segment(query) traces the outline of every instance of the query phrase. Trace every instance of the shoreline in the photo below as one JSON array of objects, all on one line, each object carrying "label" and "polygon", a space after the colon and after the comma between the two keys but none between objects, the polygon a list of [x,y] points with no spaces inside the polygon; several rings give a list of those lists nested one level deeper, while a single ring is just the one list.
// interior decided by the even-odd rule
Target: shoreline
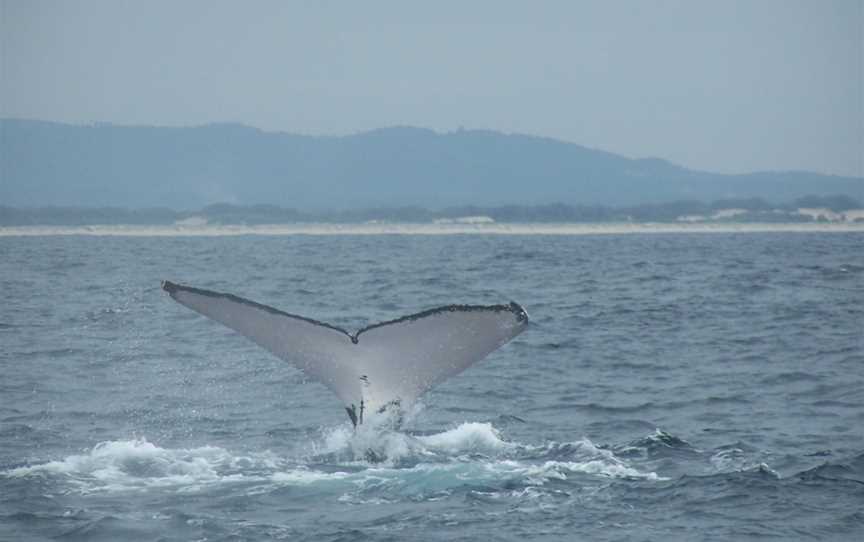
[{"label": "shoreline", "polygon": [[290,235],[610,235],[635,234],[693,233],[864,233],[864,223],[704,223],[700,224],[650,223],[521,223],[453,224],[406,223],[394,224],[373,223],[353,224],[311,223],[307,224],[235,225],[100,225],[78,226],[18,226],[0,227],[0,237],[79,236],[173,237],[177,236],[204,237],[251,235],[285,236]]}]

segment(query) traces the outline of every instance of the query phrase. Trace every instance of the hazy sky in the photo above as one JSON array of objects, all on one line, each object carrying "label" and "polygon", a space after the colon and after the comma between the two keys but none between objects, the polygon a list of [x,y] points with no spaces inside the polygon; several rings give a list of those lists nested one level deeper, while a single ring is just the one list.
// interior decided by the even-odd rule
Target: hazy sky
[{"label": "hazy sky", "polygon": [[578,1],[285,2],[281,1],[60,1],[0,0],[0,116],[87,123],[97,121],[122,124],[183,125],[236,121],[271,130],[318,134],[346,134],[383,126],[416,125],[449,132],[462,126],[550,136],[635,157],[659,156],[692,168],[728,172],[770,169],[800,169],[864,176],[864,58],[864,0]]}]

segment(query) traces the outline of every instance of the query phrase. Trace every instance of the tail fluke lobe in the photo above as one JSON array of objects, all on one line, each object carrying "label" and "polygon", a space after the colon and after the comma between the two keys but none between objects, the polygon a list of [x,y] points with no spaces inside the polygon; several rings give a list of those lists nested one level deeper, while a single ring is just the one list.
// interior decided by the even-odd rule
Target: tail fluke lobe
[{"label": "tail fluke lobe", "polygon": [[344,403],[354,426],[362,422],[362,411],[358,413],[356,405],[363,403],[363,410],[371,413],[395,403],[406,406],[435,384],[463,371],[523,331],[528,326],[528,314],[517,304],[480,306],[476,305],[449,305],[366,327],[353,334],[333,325],[289,313],[233,295],[162,281],[162,287],[177,302],[236,331],[330,388]]}]

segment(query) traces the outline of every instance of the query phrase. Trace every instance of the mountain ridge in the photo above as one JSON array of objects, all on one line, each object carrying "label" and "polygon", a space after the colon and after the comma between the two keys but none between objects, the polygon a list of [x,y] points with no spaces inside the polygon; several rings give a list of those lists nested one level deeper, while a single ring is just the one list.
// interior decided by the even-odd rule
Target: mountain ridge
[{"label": "mountain ridge", "polygon": [[49,205],[193,208],[219,202],[246,204],[266,203],[315,210],[414,205],[436,208],[457,205],[487,205],[563,203],[582,205],[634,205],[686,199],[701,200],[758,197],[773,201],[789,201],[805,195],[845,194],[860,199],[864,194],[864,178],[821,174],[803,171],[764,171],[742,174],[713,173],[685,168],[662,158],[632,158],[548,137],[469,129],[444,132],[409,126],[391,126],[348,135],[305,135],[265,130],[239,123],[218,123],[189,127],[132,126],[101,123],[79,125],[24,119],[0,119],[0,204],[31,207]]}]

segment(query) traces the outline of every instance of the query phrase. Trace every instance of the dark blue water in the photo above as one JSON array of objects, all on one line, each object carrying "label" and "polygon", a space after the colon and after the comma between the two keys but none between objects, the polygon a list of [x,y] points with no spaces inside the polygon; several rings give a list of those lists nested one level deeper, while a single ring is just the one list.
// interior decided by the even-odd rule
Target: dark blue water
[{"label": "dark blue water", "polygon": [[[720,233],[587,236],[396,236],[152,238],[45,237],[0,239],[0,540],[740,540],[757,538],[859,540],[864,533],[864,234]],[[230,331],[174,303],[158,287],[165,278],[237,294],[350,329],[444,304],[519,301],[532,316],[531,328],[489,358],[427,394],[399,433],[353,435],[341,405],[329,391]],[[362,454],[371,438],[386,449],[385,463],[369,463]]]}]

